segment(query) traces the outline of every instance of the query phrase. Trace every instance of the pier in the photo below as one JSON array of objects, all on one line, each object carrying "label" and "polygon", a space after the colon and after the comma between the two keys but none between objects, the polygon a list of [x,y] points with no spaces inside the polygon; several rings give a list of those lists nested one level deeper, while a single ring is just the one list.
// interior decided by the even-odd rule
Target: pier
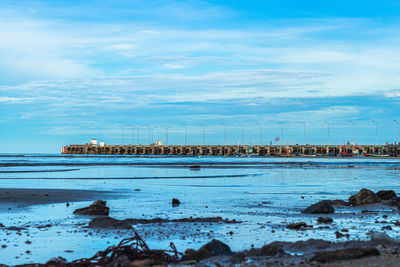
[{"label": "pier", "polygon": [[188,156],[245,156],[312,156],[341,157],[345,156],[354,157],[362,157],[366,156],[377,157],[400,157],[400,145],[305,145],[158,145],[154,144],[150,145],[124,145],[84,144],[82,145],[71,145],[62,147],[62,154],[79,154],[102,155],[165,155]]}]

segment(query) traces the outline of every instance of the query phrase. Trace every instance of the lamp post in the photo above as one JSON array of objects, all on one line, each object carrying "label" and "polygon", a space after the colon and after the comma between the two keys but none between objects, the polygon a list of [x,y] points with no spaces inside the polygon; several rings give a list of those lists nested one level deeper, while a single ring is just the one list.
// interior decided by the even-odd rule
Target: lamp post
[{"label": "lamp post", "polygon": [[306,126],[305,122],[301,121],[300,120],[300,124],[303,124],[304,130],[304,145],[306,145]]},{"label": "lamp post", "polygon": [[237,124],[240,125],[242,130],[242,135],[241,133],[242,137],[242,142],[241,142],[243,146],[244,144],[244,128],[243,124],[239,123]]},{"label": "lamp post", "polygon": [[279,122],[277,123],[281,125],[281,140],[280,138],[281,141],[279,142],[283,142],[283,134],[284,132],[283,127],[283,123],[281,122]]},{"label": "lamp post", "polygon": [[137,145],[141,144],[140,143],[140,127],[142,126],[137,126]]},{"label": "lamp post", "polygon": [[259,127],[259,137],[260,145],[262,145],[262,124],[260,123],[256,123]]},{"label": "lamp post", "polygon": [[330,123],[329,125],[328,121],[324,121],[324,122],[327,126],[328,134],[328,145],[330,145]]},{"label": "lamp post", "polygon": [[355,125],[354,121],[350,120],[347,121],[352,124],[352,128],[353,140],[352,142],[354,146],[355,138]]},{"label": "lamp post", "polygon": [[375,123],[375,127],[376,129],[375,128],[376,132],[376,145],[378,145],[378,124],[376,120],[371,120],[371,122]]},{"label": "lamp post", "polygon": [[118,125],[119,128],[121,128],[121,137],[122,145],[124,145],[124,126],[122,125]]},{"label": "lamp post", "polygon": [[163,124],[162,127],[164,127],[166,131],[166,145],[168,145],[168,129],[172,127],[170,127],[168,126]]},{"label": "lamp post", "polygon": [[399,121],[395,119],[395,120],[392,121],[396,122],[397,126],[397,144],[400,140],[400,122]]},{"label": "lamp post", "polygon": [[203,130],[203,145],[205,145],[205,125],[201,123],[199,124],[202,126]]},{"label": "lamp post", "polygon": [[224,145],[226,145],[226,125],[223,123],[221,123],[219,124],[224,126]]},{"label": "lamp post", "polygon": [[124,127],[131,128],[131,145],[134,145],[134,130],[135,126],[129,125],[127,125]]},{"label": "lamp post", "polygon": [[187,125],[183,124],[181,125],[184,126],[184,130],[185,128],[184,132],[185,136],[184,137],[184,144],[186,147],[187,143]]}]

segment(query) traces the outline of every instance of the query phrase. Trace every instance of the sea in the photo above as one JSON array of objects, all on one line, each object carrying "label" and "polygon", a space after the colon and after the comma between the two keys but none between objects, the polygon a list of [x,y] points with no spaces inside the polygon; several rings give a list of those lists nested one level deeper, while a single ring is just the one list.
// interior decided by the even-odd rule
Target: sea
[{"label": "sea", "polygon": [[[140,219],[164,218],[169,219],[216,217],[239,221],[235,224],[217,223],[171,223],[134,225],[135,230],[151,248],[167,249],[172,241],[180,252],[184,252],[188,248],[198,248],[213,238],[223,241],[236,251],[258,247],[274,241],[295,241],[313,238],[334,241],[344,241],[348,239],[368,239],[367,233],[371,231],[382,231],[396,239],[400,233],[400,227],[394,224],[400,219],[397,207],[382,206],[354,207],[335,207],[335,214],[328,215],[335,221],[326,228],[317,223],[318,215],[306,215],[300,212],[308,206],[321,200],[347,199],[364,188],[374,191],[391,189],[400,194],[400,159],[386,158],[325,158],[243,157],[212,156],[196,157],[162,156],[114,156],[39,154],[0,154],[0,178],[1,188],[74,189],[95,190],[112,192],[106,200],[110,210],[110,217],[121,219],[133,218]],[[0,249],[0,263],[7,264],[42,263],[58,255],[69,260],[92,256],[98,251],[117,244],[122,239],[134,235],[130,230],[94,230],[86,228],[92,217],[74,215],[73,210],[90,204],[94,200],[73,202],[68,207],[65,202],[0,210],[0,222],[5,226],[18,226],[27,229],[22,231],[6,231],[0,227],[0,245],[7,245]],[[314,226],[311,230],[297,231],[286,229],[287,224],[301,221]],[[338,240],[335,233],[348,228],[349,237]],[[181,205],[177,207],[171,205],[172,198],[180,199]],[[386,225],[391,225],[392,230],[381,230]],[[36,227],[44,224],[52,224],[47,228]]]}]

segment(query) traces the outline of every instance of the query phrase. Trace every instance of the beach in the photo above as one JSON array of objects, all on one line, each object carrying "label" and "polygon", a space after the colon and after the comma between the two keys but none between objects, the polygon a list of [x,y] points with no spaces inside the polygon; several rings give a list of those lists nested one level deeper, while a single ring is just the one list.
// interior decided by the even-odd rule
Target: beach
[{"label": "beach", "polygon": [[[397,159],[300,159],[215,157],[195,158],[169,157],[66,157],[50,155],[3,158],[0,176],[2,187],[0,191],[0,222],[4,225],[0,229],[4,237],[0,245],[5,245],[0,251],[0,262],[9,265],[32,263],[44,263],[58,255],[69,261],[92,256],[97,252],[128,238],[137,232],[151,249],[167,249],[172,241],[182,254],[189,248],[198,249],[215,238],[228,245],[232,251],[239,252],[262,247],[277,241],[293,243],[312,239],[330,242],[365,241],[371,240],[370,232],[379,232],[396,239],[400,231],[398,207],[382,202],[359,206],[334,205],[334,214],[305,214],[301,211],[322,200],[347,200],[362,189],[367,188],[375,193],[381,190],[393,190],[399,194],[400,188],[395,182],[399,174]],[[110,212],[107,217],[128,223],[131,228],[90,228],[90,223],[98,216],[74,214],[74,210],[86,207],[99,199],[104,200]],[[312,250],[302,251],[286,244],[282,249],[290,255],[316,253]],[[290,230],[287,225],[304,222],[306,227]],[[327,225],[318,221],[318,217],[330,217],[333,221]],[[172,198],[180,200],[180,205],[172,206]],[[390,257],[382,252],[379,257]],[[269,255],[262,262],[271,260]],[[287,260],[295,260],[291,258],[278,257]],[[251,262],[241,262],[250,266]]]}]

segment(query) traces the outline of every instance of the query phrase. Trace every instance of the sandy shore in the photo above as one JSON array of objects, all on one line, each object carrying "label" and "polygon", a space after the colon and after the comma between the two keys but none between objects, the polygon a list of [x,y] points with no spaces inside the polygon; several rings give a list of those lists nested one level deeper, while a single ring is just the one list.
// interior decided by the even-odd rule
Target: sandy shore
[{"label": "sandy shore", "polygon": [[10,209],[26,207],[36,205],[58,203],[65,203],[69,202],[88,201],[102,199],[113,198],[117,196],[116,192],[108,191],[85,190],[63,189],[29,189],[7,188],[0,188],[0,213]]}]

